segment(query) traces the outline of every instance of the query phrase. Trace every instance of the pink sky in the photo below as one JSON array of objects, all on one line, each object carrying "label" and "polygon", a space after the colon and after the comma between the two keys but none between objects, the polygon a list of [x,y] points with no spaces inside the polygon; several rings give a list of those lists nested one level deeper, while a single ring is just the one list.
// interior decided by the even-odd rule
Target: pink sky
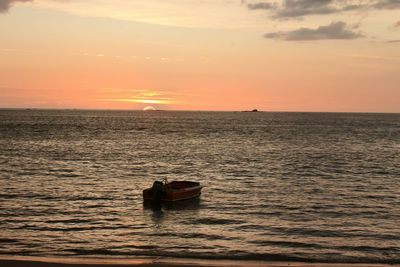
[{"label": "pink sky", "polygon": [[0,0],[0,108],[58,108],[141,109],[151,106],[157,109],[186,110],[246,110],[255,108],[270,111],[400,112],[400,3],[394,0],[374,1],[321,1],[303,0],[281,1],[224,1],[166,0],[129,1],[75,0],[67,1],[45,0],[24,1]]}]

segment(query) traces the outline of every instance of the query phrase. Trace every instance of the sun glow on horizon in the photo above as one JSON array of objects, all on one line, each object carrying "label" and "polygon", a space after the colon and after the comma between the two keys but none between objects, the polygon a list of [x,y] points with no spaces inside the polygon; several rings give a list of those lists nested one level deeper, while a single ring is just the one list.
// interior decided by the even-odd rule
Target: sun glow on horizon
[{"label": "sun glow on horizon", "polygon": [[128,102],[142,103],[149,104],[173,104],[178,102],[168,100],[164,100],[146,99],[110,99],[110,101]]},{"label": "sun glow on horizon", "polygon": [[137,89],[117,89],[113,88],[111,89],[104,89],[103,92],[106,95],[113,95],[98,100],[109,102],[127,102],[143,104],[158,104],[162,105],[177,104],[185,102],[184,101],[177,99],[177,93],[171,93],[173,92],[151,90]]}]

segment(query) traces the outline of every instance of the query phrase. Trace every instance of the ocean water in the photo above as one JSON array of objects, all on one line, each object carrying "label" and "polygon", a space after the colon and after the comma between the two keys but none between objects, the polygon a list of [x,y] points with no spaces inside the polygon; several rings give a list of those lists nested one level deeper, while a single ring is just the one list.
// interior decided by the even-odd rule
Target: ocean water
[{"label": "ocean water", "polygon": [[[126,258],[143,256],[245,260],[339,262],[360,263],[400,263],[400,114],[293,113],[243,112],[103,111],[61,110],[0,110],[0,254],[29,256]],[[163,177],[169,180],[191,180],[200,182],[204,187],[200,199],[173,204],[147,205],[142,202],[142,190]]]}]

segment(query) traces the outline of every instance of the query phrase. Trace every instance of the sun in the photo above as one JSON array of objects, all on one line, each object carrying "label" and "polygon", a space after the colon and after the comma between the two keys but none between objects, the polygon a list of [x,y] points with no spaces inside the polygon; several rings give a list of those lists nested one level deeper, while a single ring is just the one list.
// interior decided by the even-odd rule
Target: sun
[{"label": "sun", "polygon": [[157,110],[152,106],[148,106],[142,109],[145,111],[152,111]]}]

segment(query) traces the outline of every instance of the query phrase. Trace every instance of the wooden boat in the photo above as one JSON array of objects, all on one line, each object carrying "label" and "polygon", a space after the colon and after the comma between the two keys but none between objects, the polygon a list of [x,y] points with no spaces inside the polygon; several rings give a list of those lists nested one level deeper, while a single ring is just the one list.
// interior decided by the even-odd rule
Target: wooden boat
[{"label": "wooden boat", "polygon": [[152,187],[147,189],[143,190],[143,200],[162,201],[176,201],[190,199],[195,198],[200,196],[202,187],[199,182],[185,181],[178,181],[168,182],[165,178],[164,182],[159,181],[155,181]]}]

